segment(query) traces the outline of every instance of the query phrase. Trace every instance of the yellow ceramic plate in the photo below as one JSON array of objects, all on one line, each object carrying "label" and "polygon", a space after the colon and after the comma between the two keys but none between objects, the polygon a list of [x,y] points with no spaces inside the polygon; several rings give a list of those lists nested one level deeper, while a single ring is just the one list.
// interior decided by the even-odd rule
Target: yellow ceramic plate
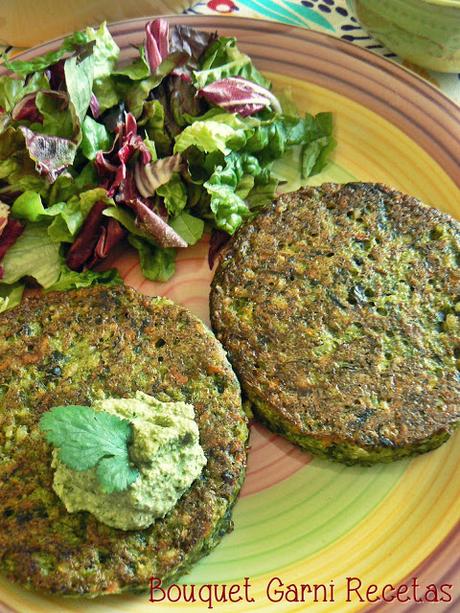
[{"label": "yellow ceramic plate", "polygon": [[[340,612],[389,609],[394,611],[457,610],[460,580],[458,557],[460,534],[458,530],[460,481],[459,475],[460,439],[458,435],[437,450],[415,459],[369,468],[351,468],[315,459],[255,424],[252,429],[248,476],[234,513],[235,529],[214,552],[197,564],[181,583],[241,583],[248,576],[255,602],[215,603],[215,610],[236,612],[263,611],[321,611]],[[290,90],[300,109],[311,112],[331,110],[336,120],[338,146],[330,166],[313,182],[358,180],[386,182],[460,218],[459,109],[427,83],[408,72],[368,52],[328,36],[287,26],[233,18],[179,17],[172,20],[238,37],[241,47],[252,55],[258,66],[272,78],[277,89]],[[161,294],[183,304],[207,321],[209,284],[212,274],[206,263],[206,241],[180,254],[177,274],[169,283],[157,284],[143,280],[135,254],[127,251],[115,262],[127,283],[150,295]],[[0,598],[8,609],[21,612],[82,611],[88,613],[209,610],[207,603],[148,603],[148,594],[103,598],[93,601],[66,600],[36,595],[1,579]],[[143,20],[119,23],[111,27],[125,59],[132,55],[131,43],[139,44],[143,36]],[[325,584],[327,603],[322,603],[324,589],[317,588],[318,603],[313,603],[314,593],[305,592],[305,602],[272,602],[287,593],[275,579],[268,595],[267,587],[275,576],[285,584]],[[402,582],[410,587],[401,596],[406,603],[376,601],[386,584],[397,585]],[[422,605],[413,599],[425,597],[428,585],[437,585],[437,598],[452,601]],[[347,576],[353,588],[362,583],[359,593],[352,591],[347,602]],[[378,587],[367,595],[365,590],[373,583]],[[300,184],[294,175],[290,188]],[[27,54],[44,52],[43,47]],[[433,588],[426,598],[434,598]]]}]

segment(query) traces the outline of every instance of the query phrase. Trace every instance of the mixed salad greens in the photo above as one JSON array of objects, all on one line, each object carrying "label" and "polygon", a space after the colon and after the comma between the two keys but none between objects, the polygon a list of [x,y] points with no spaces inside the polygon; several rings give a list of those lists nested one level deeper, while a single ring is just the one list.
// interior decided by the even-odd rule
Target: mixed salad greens
[{"label": "mixed salad greens", "polygon": [[170,28],[167,21],[160,19],[146,24],[145,41],[130,65],[118,66],[119,49],[105,24],[68,36],[59,49],[28,61],[3,59],[5,66],[15,74],[0,76],[0,312],[19,303],[26,283],[32,279],[46,290],[65,290],[100,283],[119,283],[116,271],[99,272],[101,264],[124,238],[138,251],[144,276],[152,280],[166,280],[174,274],[176,250],[196,243],[207,229],[212,230],[210,259],[243,222],[254,217],[273,197],[279,181],[272,172],[272,165],[295,146],[299,149],[299,170],[305,178],[322,170],[334,145],[331,113],[300,116],[290,101],[283,104],[271,91],[271,84],[256,68],[249,57],[238,49],[235,39],[176,25]]}]

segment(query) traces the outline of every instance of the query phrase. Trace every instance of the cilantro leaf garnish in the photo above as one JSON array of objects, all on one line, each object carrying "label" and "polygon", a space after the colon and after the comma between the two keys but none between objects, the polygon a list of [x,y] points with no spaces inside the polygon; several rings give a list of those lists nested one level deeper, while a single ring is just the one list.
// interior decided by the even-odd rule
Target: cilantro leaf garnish
[{"label": "cilantro leaf garnish", "polygon": [[40,418],[40,428],[46,433],[46,440],[57,448],[59,459],[70,468],[77,471],[83,471],[95,467],[97,476],[103,493],[111,493],[124,490],[138,478],[139,474],[138,470],[131,465],[128,452],[128,445],[132,438],[132,425],[126,420],[105,412],[98,411],[86,406],[71,405],[67,406],[54,407]]}]

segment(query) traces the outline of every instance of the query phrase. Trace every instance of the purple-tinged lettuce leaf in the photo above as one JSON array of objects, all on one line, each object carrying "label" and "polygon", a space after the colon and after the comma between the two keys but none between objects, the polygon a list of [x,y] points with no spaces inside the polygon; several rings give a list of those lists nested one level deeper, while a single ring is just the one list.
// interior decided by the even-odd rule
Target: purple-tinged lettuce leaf
[{"label": "purple-tinged lettuce leaf", "polygon": [[23,125],[19,128],[23,135],[30,158],[35,162],[36,170],[41,174],[47,178],[50,183],[54,182],[61,172],[73,163],[77,149],[77,145],[73,142],[64,138],[36,133]]},{"label": "purple-tinged lettuce leaf", "polygon": [[198,69],[200,59],[211,44],[215,42],[217,38],[217,32],[210,33],[182,25],[174,25],[170,31],[170,52],[184,52],[188,54],[189,58],[186,64],[182,68],[175,69],[174,73],[189,76],[192,70]]},{"label": "purple-tinged lettuce leaf", "polygon": [[0,76],[0,108],[8,113],[12,111],[16,104],[22,100],[25,96],[50,87],[48,79],[41,73],[36,73],[26,80],[14,78],[6,75]]},{"label": "purple-tinged lettuce leaf", "polygon": [[43,123],[43,118],[36,104],[36,92],[25,96],[14,106],[11,112],[11,118],[15,121],[26,121],[38,123]]},{"label": "purple-tinged lettuce leaf", "polygon": [[24,138],[21,132],[10,126],[0,133],[0,199],[6,202],[11,202],[23,191],[30,190],[38,192],[42,195],[46,195],[49,189],[49,183],[36,172],[34,163],[31,159],[25,145]]}]

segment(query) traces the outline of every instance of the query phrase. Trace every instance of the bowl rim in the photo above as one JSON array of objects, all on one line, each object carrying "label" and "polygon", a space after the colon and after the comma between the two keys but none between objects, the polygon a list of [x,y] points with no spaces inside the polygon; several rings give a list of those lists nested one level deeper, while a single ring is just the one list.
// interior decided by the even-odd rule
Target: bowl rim
[{"label": "bowl rim", "polygon": [[460,10],[460,0],[420,0],[426,4],[432,5],[440,7],[447,7],[456,8]]}]

